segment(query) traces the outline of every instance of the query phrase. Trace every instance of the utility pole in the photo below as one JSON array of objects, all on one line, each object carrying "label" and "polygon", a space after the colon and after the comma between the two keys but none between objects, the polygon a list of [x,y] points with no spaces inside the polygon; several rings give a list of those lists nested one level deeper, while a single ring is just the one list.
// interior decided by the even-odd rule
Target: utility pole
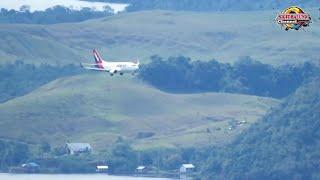
[{"label": "utility pole", "polygon": [[158,148],[157,153],[157,173],[159,178],[160,176],[160,154],[159,156],[160,152],[158,151],[160,151]]},{"label": "utility pole", "polygon": [[138,151],[138,166],[142,165],[141,164],[141,151]]}]

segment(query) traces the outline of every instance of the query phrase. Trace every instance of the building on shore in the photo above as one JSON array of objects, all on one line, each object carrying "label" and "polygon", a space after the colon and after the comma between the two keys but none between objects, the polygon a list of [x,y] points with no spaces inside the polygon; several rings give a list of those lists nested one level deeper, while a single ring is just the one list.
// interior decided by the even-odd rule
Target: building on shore
[{"label": "building on shore", "polygon": [[108,173],[109,167],[110,166],[104,165],[97,165],[96,168],[96,172],[99,173]]},{"label": "building on shore", "polygon": [[190,179],[190,175],[191,177],[195,171],[195,166],[192,164],[182,164],[179,170],[180,174],[180,179]]},{"label": "building on shore", "polygon": [[190,173],[194,172],[195,168],[196,167],[192,164],[182,164],[180,168],[180,173]]},{"label": "building on shore", "polygon": [[14,167],[10,168],[10,172],[13,173],[39,173],[40,171],[40,165],[34,162],[29,163],[23,164],[22,165],[18,167]]},{"label": "building on shore", "polygon": [[138,174],[142,174],[147,173],[148,169],[146,166],[138,166],[136,169],[136,173]]}]

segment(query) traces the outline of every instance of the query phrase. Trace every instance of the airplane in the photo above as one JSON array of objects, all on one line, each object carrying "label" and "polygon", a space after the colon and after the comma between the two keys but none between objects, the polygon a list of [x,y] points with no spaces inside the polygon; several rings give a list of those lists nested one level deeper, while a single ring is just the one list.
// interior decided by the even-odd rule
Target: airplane
[{"label": "airplane", "polygon": [[96,49],[94,49],[93,52],[93,54],[95,62],[94,64],[84,63],[80,63],[81,67],[82,67],[85,69],[98,71],[102,71],[109,72],[111,76],[112,76],[117,73],[118,73],[121,75],[123,75],[125,73],[131,73],[133,76],[138,69],[140,64],[138,59],[137,62],[110,62],[103,60]]}]

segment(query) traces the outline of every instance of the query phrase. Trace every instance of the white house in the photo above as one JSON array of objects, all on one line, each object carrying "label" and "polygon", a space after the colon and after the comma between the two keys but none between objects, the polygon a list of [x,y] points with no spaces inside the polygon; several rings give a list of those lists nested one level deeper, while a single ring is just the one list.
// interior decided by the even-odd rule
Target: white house
[{"label": "white house", "polygon": [[195,167],[193,164],[182,164],[182,166],[180,168],[180,173],[190,173],[194,171]]},{"label": "white house", "polygon": [[96,167],[96,172],[101,173],[107,173],[109,168],[107,165],[99,165],[97,166]]},{"label": "white house", "polygon": [[147,169],[146,166],[139,166],[136,168],[136,172],[139,173],[145,173]]}]

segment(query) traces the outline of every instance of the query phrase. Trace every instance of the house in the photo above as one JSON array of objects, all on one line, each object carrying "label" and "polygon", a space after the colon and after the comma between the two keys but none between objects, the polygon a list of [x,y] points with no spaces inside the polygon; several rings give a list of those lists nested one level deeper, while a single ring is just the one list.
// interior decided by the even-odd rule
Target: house
[{"label": "house", "polygon": [[193,175],[194,170],[195,172],[195,166],[192,164],[182,164],[180,168],[180,179],[188,180],[189,179],[193,179],[192,177]]},{"label": "house", "polygon": [[180,173],[182,174],[186,173],[190,173],[194,172],[195,166],[192,164],[182,164],[182,166],[180,168]]},{"label": "house", "polygon": [[66,149],[67,153],[71,155],[75,155],[85,153],[90,153],[92,150],[91,145],[87,143],[67,143],[66,145]]},{"label": "house", "polygon": [[146,173],[147,171],[147,167],[145,166],[138,166],[136,169],[136,173],[140,173],[141,174],[142,173]]},{"label": "house", "polygon": [[22,164],[21,167],[21,171],[25,173],[38,173],[40,170],[40,165],[36,164],[38,163],[30,162],[32,163]]},{"label": "house", "polygon": [[107,165],[97,165],[96,168],[96,172],[99,173],[107,173],[109,168]]}]

